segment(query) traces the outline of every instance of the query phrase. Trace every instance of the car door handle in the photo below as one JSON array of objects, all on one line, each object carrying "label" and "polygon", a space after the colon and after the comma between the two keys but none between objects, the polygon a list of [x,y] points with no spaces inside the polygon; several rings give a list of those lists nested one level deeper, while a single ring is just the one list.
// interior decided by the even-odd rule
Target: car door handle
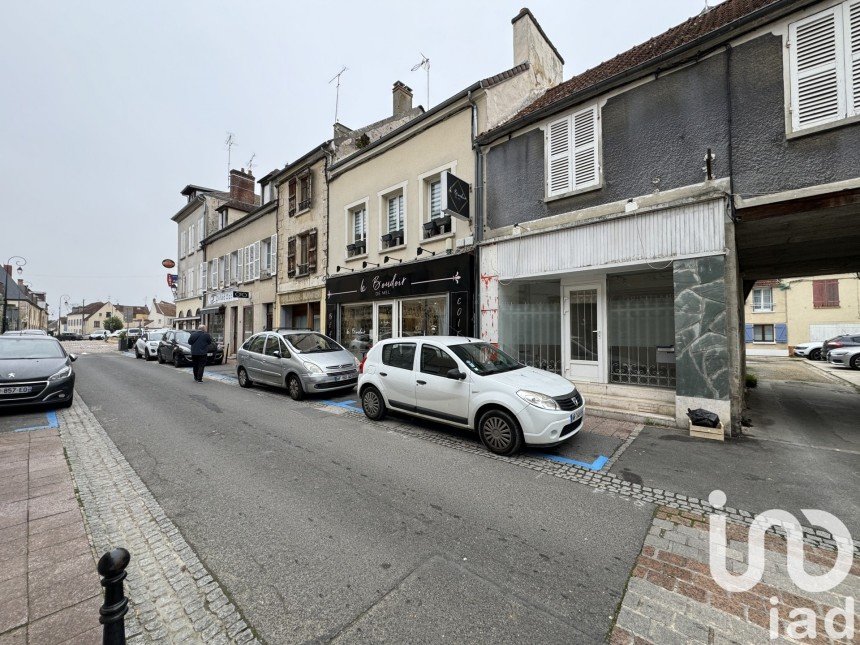
[{"label": "car door handle", "polygon": [[421,385],[425,385],[427,382],[423,380],[416,380],[417,384]]},{"label": "car door handle", "polygon": [[380,376],[384,377],[387,376],[387,373],[383,372],[380,372]]}]

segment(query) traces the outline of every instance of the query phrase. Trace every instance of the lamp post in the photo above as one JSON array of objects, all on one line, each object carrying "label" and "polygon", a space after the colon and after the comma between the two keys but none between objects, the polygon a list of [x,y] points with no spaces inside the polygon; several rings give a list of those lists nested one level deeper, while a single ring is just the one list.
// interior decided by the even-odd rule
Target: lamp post
[{"label": "lamp post", "polygon": [[59,297],[60,302],[58,320],[57,319],[58,331],[58,336],[63,332],[61,320],[62,316],[62,308],[64,303],[68,307],[70,295],[64,294]]},{"label": "lamp post", "polygon": [[[0,319],[0,334],[4,333],[7,329],[7,322],[6,318],[7,314],[7,305],[9,297],[8,290],[8,281],[9,273],[4,265],[3,269],[4,277],[4,296],[2,312],[2,319]],[[18,275],[22,275],[23,271],[22,267],[27,264],[27,260],[20,256],[11,256],[5,264],[11,266],[13,259],[17,267]]]}]

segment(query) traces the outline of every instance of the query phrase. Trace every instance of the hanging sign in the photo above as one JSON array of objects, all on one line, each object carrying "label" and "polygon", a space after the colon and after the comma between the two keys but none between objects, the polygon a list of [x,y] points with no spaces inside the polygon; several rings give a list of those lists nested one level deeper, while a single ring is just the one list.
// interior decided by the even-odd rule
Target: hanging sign
[{"label": "hanging sign", "polygon": [[162,266],[169,269],[173,268],[177,265],[174,263],[176,262],[171,259],[164,259],[162,262]]},{"label": "hanging sign", "polygon": [[445,170],[441,176],[441,185],[442,211],[447,214],[468,221],[470,218],[469,214],[470,206],[470,194],[471,188],[468,183]]},{"label": "hanging sign", "polygon": [[167,283],[170,288],[176,288],[178,280],[178,274],[167,274]]}]

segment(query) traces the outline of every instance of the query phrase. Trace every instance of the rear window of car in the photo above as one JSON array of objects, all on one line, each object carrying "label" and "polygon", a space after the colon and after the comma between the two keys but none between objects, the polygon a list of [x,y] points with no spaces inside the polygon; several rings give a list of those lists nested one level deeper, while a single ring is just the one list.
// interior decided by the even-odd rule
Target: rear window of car
[{"label": "rear window of car", "polygon": [[65,353],[58,341],[51,339],[47,339],[20,337],[11,337],[7,338],[0,338],[0,359],[36,359],[63,358]]},{"label": "rear window of car", "polygon": [[150,341],[158,341],[162,339],[163,333],[150,333],[148,334],[147,335],[147,340]]},{"label": "rear window of car", "polygon": [[382,350],[382,363],[392,367],[411,370],[413,369],[416,347],[416,343],[392,343],[383,345]]}]

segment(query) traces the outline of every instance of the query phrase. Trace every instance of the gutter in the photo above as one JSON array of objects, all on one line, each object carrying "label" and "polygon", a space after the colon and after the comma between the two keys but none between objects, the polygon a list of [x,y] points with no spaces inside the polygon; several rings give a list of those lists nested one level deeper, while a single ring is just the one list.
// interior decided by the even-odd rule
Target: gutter
[{"label": "gutter", "polygon": [[[652,67],[655,74],[661,71],[660,64],[689,51],[700,49],[710,41],[719,40],[732,32],[739,31],[764,17],[772,16],[773,21],[813,4],[820,0],[780,0],[761,8],[681,46],[626,70],[537,110],[514,120],[480,137],[478,141],[482,145],[486,145],[525,126],[593,98],[650,73]],[[697,56],[721,47],[722,42],[714,42],[709,48],[698,52]],[[684,60],[678,60],[673,65],[680,64]],[[752,25],[750,30],[759,26]]]},{"label": "gutter", "polygon": [[[478,250],[483,237],[483,224],[484,220],[483,201],[482,157],[481,148],[477,143],[478,125],[478,108],[472,97],[472,91],[468,90],[468,101],[471,107],[471,141],[475,162],[474,176],[475,180],[475,206],[473,224],[473,238],[476,251]],[[480,283],[481,272],[479,251],[475,256],[474,267],[475,274],[473,282],[474,287],[473,302],[473,330],[476,338],[480,338],[481,317],[480,312]]]}]

